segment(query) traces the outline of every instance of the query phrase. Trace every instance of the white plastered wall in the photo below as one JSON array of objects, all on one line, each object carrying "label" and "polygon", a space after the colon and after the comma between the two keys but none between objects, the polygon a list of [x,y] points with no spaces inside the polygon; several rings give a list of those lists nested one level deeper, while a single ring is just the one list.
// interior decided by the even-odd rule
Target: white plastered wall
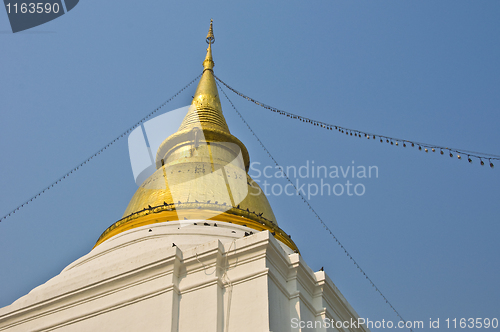
[{"label": "white plastered wall", "polygon": [[9,306],[0,309],[0,332],[53,331],[75,332],[100,331],[159,331],[256,332],[326,331],[326,329],[293,329],[291,319],[320,321],[325,318],[339,320],[357,319],[357,314],[323,271],[314,273],[298,255],[278,241],[267,231],[244,237],[244,232],[251,230],[242,226],[218,222],[218,227],[188,225],[171,222],[137,228],[113,237],[67,267],[58,275]]}]

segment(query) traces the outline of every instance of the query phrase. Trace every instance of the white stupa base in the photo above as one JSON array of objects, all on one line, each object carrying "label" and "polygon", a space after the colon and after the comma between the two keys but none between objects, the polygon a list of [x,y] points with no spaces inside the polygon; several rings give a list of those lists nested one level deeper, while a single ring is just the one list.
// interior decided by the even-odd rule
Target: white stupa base
[{"label": "white stupa base", "polygon": [[[116,331],[242,332],[336,331],[337,329],[320,327],[311,329],[296,327],[294,322],[321,321],[325,319],[339,321],[357,320],[358,316],[333,283],[323,271],[314,273],[305,263],[299,255],[274,238],[268,231],[260,232],[241,226],[222,222],[200,221],[189,220],[185,222],[167,222],[136,228],[120,234],[104,242],[89,253],[68,266],[58,275],[8,306],[0,309],[0,332],[53,331],[63,332]],[[343,329],[343,331],[367,331],[363,327],[355,329]],[[256,234],[246,236],[251,231]]]}]

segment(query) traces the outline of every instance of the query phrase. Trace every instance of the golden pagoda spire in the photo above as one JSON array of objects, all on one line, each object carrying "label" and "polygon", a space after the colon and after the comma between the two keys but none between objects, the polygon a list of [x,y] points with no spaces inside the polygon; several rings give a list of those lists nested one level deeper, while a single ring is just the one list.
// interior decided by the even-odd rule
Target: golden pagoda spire
[{"label": "golden pagoda spire", "polygon": [[203,63],[204,69],[204,71],[208,69],[209,70],[213,70],[214,64],[212,56],[211,47],[212,44],[215,43],[215,38],[213,32],[213,19],[211,19],[210,27],[206,39],[207,44],[209,45],[207,49],[207,54]]},{"label": "golden pagoda spire", "polygon": [[204,71],[207,70],[213,70],[214,64],[214,62],[212,56],[211,45],[210,43],[207,49],[207,54],[204,61],[203,60]]},{"label": "golden pagoda spire", "polygon": [[214,43],[215,42],[215,38],[213,32],[213,19],[211,19],[211,21],[209,31],[206,38],[206,42],[210,45]]},{"label": "golden pagoda spire", "polygon": [[166,138],[158,148],[156,156],[156,172],[143,182],[132,198],[121,219],[107,229],[98,240],[95,246],[120,233],[135,228],[156,223],[201,219],[237,224],[259,231],[268,230],[278,239],[293,249],[297,248],[288,235],[279,228],[271,207],[264,193],[253,179],[248,174],[250,162],[248,151],[243,143],[230,132],[223,114],[213,70],[214,66],[211,46],[215,40],[213,32],[213,20],[205,41],[209,44],[203,64],[204,68],[190,107],[177,132]]},{"label": "golden pagoda spire", "polygon": [[213,129],[224,133],[230,135],[230,132],[222,112],[221,104],[213,72],[214,64],[211,46],[215,41],[213,33],[213,20],[211,20],[209,31],[206,40],[208,46],[206,56],[203,62],[204,71],[201,77],[192,102],[193,108],[189,111],[181,125],[179,131],[190,129],[200,124],[203,130],[209,129]]}]

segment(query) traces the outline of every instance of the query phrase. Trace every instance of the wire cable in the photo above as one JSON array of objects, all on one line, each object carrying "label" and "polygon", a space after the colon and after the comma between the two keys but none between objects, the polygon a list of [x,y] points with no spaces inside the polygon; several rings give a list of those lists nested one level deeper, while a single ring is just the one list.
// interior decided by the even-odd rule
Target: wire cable
[{"label": "wire cable", "polygon": [[[250,131],[260,145],[280,170],[287,180],[293,187],[297,193],[297,194],[308,207],[315,216],[319,221],[323,227],[332,237],[335,241],[341,248],[347,256],[353,263],[357,268],[365,277],[376,291],[390,307],[394,311],[398,318],[406,324],[406,321],[401,315],[389,301],[366,273],[357,262],[331,230],[326,224],[309,202],[296,187],[293,182],[288,176],[284,170],[272,155],[252,129],[248,123],[243,117],[229,98],[218,82],[216,82],[222,92],[226,98],[240,118]],[[411,327],[409,331],[412,331]]]},{"label": "wire cable", "polygon": [[405,148],[408,143],[412,147],[418,146],[419,151],[421,151],[423,147],[425,152],[440,150],[440,154],[443,155],[445,150],[450,157],[454,157],[455,153],[458,160],[462,159],[462,155],[467,155],[467,160],[472,164],[472,158],[476,158],[481,166],[485,165],[484,160],[488,160],[490,168],[494,168],[494,165],[491,160],[500,160],[500,155],[467,150],[463,149],[447,147],[404,139],[387,136],[344,127],[323,122],[281,110],[258,101],[244,94],[233,88],[216,76],[214,75],[216,79],[230,90],[241,97],[255,104],[271,111],[292,119],[296,119],[302,122],[310,124],[328,130],[336,130],[347,135],[358,137],[364,137],[368,139],[373,138],[374,141],[377,137],[383,142],[398,146],[401,144]]},{"label": "wire cable", "polygon": [[34,200],[39,197],[47,191],[55,186],[85,165],[89,162],[95,157],[99,155],[116,142],[125,136],[134,129],[139,126],[145,121],[153,115],[164,106],[187,88],[193,83],[200,78],[202,74],[200,74],[175,94],[164,102],[159,106],[132,126],[106,145],[96,152],[65,174],[55,181],[21,204],[7,214],[0,218],[0,222],[6,219],[11,216]]}]

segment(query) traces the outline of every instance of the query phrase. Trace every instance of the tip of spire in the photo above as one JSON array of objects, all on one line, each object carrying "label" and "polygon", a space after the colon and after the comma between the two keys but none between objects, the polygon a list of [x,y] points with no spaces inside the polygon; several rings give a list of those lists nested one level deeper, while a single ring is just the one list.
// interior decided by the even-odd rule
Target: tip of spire
[{"label": "tip of spire", "polygon": [[206,38],[206,42],[210,45],[214,43],[215,42],[215,38],[213,32],[213,19],[211,19],[209,31]]},{"label": "tip of spire", "polygon": [[215,38],[213,32],[213,20],[211,19],[209,31],[206,38],[206,41],[208,44],[207,54],[203,64],[205,70],[212,70],[214,66],[214,63],[212,57],[211,49],[211,45],[215,42]]}]

